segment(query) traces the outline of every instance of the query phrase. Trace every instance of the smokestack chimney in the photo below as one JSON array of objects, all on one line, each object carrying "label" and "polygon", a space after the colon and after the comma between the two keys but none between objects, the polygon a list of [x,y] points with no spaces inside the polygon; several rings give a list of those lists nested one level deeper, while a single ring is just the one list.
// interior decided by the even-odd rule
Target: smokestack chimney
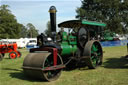
[{"label": "smokestack chimney", "polygon": [[50,16],[50,23],[51,27],[52,37],[53,41],[56,41],[56,13],[57,11],[55,6],[51,6],[49,10]]}]

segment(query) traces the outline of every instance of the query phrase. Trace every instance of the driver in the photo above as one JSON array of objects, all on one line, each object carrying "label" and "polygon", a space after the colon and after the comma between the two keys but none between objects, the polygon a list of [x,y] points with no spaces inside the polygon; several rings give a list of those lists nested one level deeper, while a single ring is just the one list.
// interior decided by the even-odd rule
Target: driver
[{"label": "driver", "polygon": [[62,40],[62,35],[64,31],[64,30],[63,26],[58,33],[57,36],[57,40],[60,41]]}]

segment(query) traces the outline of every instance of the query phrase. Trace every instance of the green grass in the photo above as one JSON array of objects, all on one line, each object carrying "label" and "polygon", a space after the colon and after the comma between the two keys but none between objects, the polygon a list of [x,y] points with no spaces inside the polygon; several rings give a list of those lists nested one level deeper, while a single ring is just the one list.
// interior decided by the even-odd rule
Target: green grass
[{"label": "green grass", "polygon": [[104,61],[102,66],[97,68],[98,69],[90,70],[86,68],[77,69],[70,71],[62,71],[62,73],[59,79],[55,81],[49,82],[44,82],[37,80],[33,80],[25,77],[22,71],[22,66],[24,58],[28,53],[29,52],[24,49],[20,49],[21,53],[22,51],[22,56],[21,58],[13,59],[8,59],[8,54],[6,54],[5,58],[1,61],[0,62],[0,85],[128,85],[128,60],[125,59],[121,56],[125,56],[127,54],[126,50],[126,46],[122,46],[118,47],[106,47],[102,49],[105,51],[104,56]]}]

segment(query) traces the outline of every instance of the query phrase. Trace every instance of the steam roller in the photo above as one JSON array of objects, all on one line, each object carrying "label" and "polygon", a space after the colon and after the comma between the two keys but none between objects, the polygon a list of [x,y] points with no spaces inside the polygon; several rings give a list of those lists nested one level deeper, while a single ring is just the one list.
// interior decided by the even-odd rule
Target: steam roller
[{"label": "steam roller", "polygon": [[[65,68],[71,68],[83,66],[88,66],[89,69],[94,69],[102,64],[103,60],[103,54],[102,47],[99,41],[100,37],[99,36],[101,35],[100,32],[106,25],[105,23],[96,22],[92,21],[82,20],[71,20],[65,21],[57,25],[60,29],[60,32],[56,32],[56,14],[57,10],[56,10],[55,6],[51,6],[49,10],[50,16],[51,34],[48,35],[50,36],[47,36],[42,33],[41,34],[37,36],[37,42],[38,48],[34,48],[30,49],[30,53],[25,57],[23,64],[23,70],[24,72],[28,77],[35,78],[48,81],[52,81],[58,79],[61,74],[62,69]],[[68,29],[68,32],[65,31],[65,29]]]}]

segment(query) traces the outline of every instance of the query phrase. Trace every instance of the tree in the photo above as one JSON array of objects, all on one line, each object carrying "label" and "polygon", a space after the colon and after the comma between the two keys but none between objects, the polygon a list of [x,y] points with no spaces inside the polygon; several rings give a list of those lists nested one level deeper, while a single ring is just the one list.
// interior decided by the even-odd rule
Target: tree
[{"label": "tree", "polygon": [[10,6],[6,5],[1,5],[0,8],[0,38],[19,38],[20,36],[21,29],[20,28],[21,26],[17,21],[15,17],[8,8]]},{"label": "tree", "polygon": [[51,28],[50,21],[48,21],[46,27],[47,25],[47,29],[43,32],[48,36],[51,36]]},{"label": "tree", "polygon": [[128,26],[128,11],[127,6],[128,8],[128,1],[126,0],[121,1],[123,0],[83,0],[82,3],[81,7],[76,9],[76,14],[77,12],[76,18],[89,20],[103,22],[107,23],[107,29],[109,29],[114,32],[118,33],[122,33],[124,30],[128,30],[126,29]]},{"label": "tree", "polygon": [[28,37],[30,38],[34,38],[38,36],[38,29],[37,31],[35,27],[32,23],[28,23],[27,25],[28,31]]},{"label": "tree", "polygon": [[26,38],[27,36],[27,32],[28,34],[27,30],[28,31],[26,27],[22,24],[20,24],[21,26],[21,30],[20,34],[21,36],[19,37]]}]

